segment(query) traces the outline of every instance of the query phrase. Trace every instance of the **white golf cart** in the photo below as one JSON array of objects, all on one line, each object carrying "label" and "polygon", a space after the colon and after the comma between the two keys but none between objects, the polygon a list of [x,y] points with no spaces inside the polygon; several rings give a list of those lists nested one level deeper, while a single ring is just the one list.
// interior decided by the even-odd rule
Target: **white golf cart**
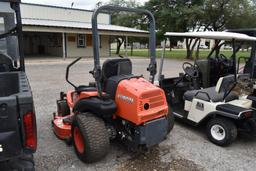
[{"label": "white golf cart", "polygon": [[[218,145],[222,146],[226,146],[232,143],[236,139],[238,131],[243,131],[255,136],[256,128],[256,120],[253,109],[251,109],[252,105],[252,100],[248,99],[246,94],[240,93],[243,90],[239,90],[239,93],[234,92],[235,89],[239,80],[243,79],[246,75],[236,75],[236,54],[238,51],[235,43],[239,40],[242,41],[256,41],[256,37],[250,37],[243,34],[223,32],[200,32],[196,33],[166,33],[166,36],[177,36],[195,38],[200,38],[224,40],[231,41],[233,46],[233,53],[230,59],[223,56],[225,55],[215,56],[216,60],[225,64],[230,70],[218,78],[218,80],[215,86],[206,86],[214,84],[207,82],[204,85],[204,80],[208,80],[211,74],[214,74],[214,68],[209,61],[213,62],[211,57],[204,60],[195,61],[195,64],[184,62],[183,67],[184,73],[181,73],[179,77],[171,78],[165,78],[163,74],[162,75],[164,60],[164,55],[162,55],[159,76],[159,85],[165,92],[171,109],[172,109],[174,116],[193,125],[198,125],[206,122],[206,130],[209,140]],[[203,70],[213,70],[210,73]],[[219,72],[215,68],[215,73]],[[213,55],[212,51],[209,56]],[[163,48],[164,53],[165,48]]]}]

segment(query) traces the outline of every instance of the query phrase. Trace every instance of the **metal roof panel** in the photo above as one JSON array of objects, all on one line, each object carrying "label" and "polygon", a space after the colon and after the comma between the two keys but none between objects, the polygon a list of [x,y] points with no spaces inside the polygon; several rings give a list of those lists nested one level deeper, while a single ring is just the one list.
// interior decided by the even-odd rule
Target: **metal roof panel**
[{"label": "metal roof panel", "polygon": [[239,40],[252,41],[256,41],[256,37],[252,37],[245,34],[237,33],[227,32],[223,31],[225,32],[167,32],[166,31],[165,36],[182,37],[199,38],[211,39],[228,40],[233,40],[231,39]]},{"label": "metal roof panel", "polygon": [[[35,19],[23,18],[22,21],[23,25],[43,26],[50,27],[60,27],[73,28],[86,29],[90,29],[92,28],[91,23],[85,22],[79,22],[63,21],[49,20]],[[148,34],[148,31],[132,28],[121,26],[105,24],[98,24],[98,29],[101,30],[109,31],[128,32],[137,33]]]}]

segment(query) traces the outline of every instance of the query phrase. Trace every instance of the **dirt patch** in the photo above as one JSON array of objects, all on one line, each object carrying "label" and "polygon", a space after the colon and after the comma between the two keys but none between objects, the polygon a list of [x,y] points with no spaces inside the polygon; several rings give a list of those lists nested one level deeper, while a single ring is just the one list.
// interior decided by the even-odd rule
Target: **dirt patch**
[{"label": "dirt patch", "polygon": [[159,171],[204,171],[203,167],[200,166],[196,164],[192,161],[181,157],[175,152],[174,147],[166,146],[164,147],[157,147],[142,154],[135,155],[133,156],[129,159],[121,164],[118,168],[119,171],[142,171],[146,170]]},{"label": "dirt patch", "polygon": [[206,169],[202,169],[204,168],[194,163],[193,161],[182,158],[179,159],[175,159],[170,162],[170,164],[171,168],[168,170],[175,171],[203,171]]}]

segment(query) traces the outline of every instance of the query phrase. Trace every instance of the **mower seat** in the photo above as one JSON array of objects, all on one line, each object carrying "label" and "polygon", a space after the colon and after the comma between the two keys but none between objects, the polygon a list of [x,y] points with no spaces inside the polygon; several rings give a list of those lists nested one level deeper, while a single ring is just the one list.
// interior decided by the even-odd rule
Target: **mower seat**
[{"label": "mower seat", "polygon": [[104,82],[109,78],[113,76],[124,75],[128,75],[132,74],[132,63],[130,59],[128,58],[120,58],[116,59],[109,59],[104,62],[102,68],[102,81]]},{"label": "mower seat", "polygon": [[238,96],[233,93],[232,91],[223,99],[226,93],[232,90],[235,80],[234,75],[230,75],[228,76],[227,76],[219,78],[219,79],[216,86],[199,90],[194,90],[185,92],[183,98],[184,96],[184,100],[191,101],[195,98],[206,101],[219,102],[223,101],[224,99],[226,102],[238,99]]},{"label": "mower seat", "polygon": [[80,94],[82,92],[95,91],[97,91],[96,87],[91,87],[83,85],[82,85],[80,86],[79,86],[75,89],[78,94]]},{"label": "mower seat", "polygon": [[130,59],[128,58],[121,58],[117,59],[110,59],[105,61],[102,68],[102,80],[103,90],[108,94],[109,94],[112,99],[116,98],[115,97],[116,90],[120,81],[134,77],[132,74],[132,63]]}]

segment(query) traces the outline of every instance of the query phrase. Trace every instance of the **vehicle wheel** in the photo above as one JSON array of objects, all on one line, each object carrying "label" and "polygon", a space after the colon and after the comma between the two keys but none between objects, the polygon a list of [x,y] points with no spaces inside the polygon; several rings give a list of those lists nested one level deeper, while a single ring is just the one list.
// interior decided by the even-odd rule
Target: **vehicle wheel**
[{"label": "vehicle wheel", "polygon": [[169,110],[169,112],[167,116],[168,126],[167,133],[169,134],[173,128],[174,127],[174,123],[175,119],[171,109],[170,110],[170,106],[168,110]]},{"label": "vehicle wheel", "polygon": [[256,136],[256,120],[253,118],[248,121],[250,132],[255,138]]},{"label": "vehicle wheel", "polygon": [[237,128],[235,124],[231,121],[227,119],[223,118],[214,118],[210,120],[207,125],[207,135],[210,141],[217,145],[222,146],[226,146],[230,144],[236,139],[237,135]]},{"label": "vehicle wheel", "polygon": [[72,135],[74,147],[76,153],[80,160],[84,162],[89,163],[98,161],[106,156],[108,152],[109,148],[109,139],[107,130],[103,121],[99,118],[90,113],[83,113],[81,114],[77,114],[74,118],[72,126]]},{"label": "vehicle wheel", "polygon": [[57,103],[58,112],[58,116],[62,116],[62,117],[66,116],[70,114],[70,109],[68,105],[66,100],[62,100]]},{"label": "vehicle wheel", "polygon": [[0,166],[1,170],[8,170],[12,171],[10,170],[25,171],[35,171],[35,165],[33,159],[33,155],[31,154],[23,154],[21,157],[4,162],[0,162]]}]

